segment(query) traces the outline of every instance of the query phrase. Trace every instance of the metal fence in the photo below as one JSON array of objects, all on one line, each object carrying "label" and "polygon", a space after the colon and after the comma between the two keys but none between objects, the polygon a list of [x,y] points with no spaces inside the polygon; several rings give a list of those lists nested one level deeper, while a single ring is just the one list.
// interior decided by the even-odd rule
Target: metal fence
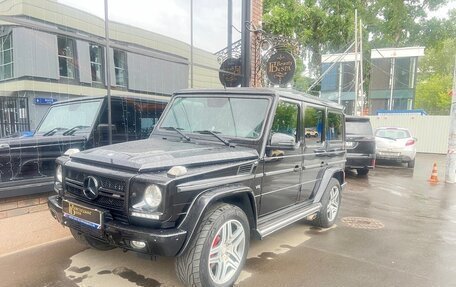
[{"label": "metal fence", "polygon": [[418,138],[417,145],[417,152],[429,153],[446,154],[448,147],[449,128],[450,122],[450,116],[402,115],[390,115],[386,116],[370,116],[371,122],[374,129],[381,127],[400,127],[409,129],[414,137]]},{"label": "metal fence", "polygon": [[4,97],[0,97],[0,136],[4,137],[20,135],[22,132],[30,130],[29,113],[28,106],[28,99],[26,98]]}]

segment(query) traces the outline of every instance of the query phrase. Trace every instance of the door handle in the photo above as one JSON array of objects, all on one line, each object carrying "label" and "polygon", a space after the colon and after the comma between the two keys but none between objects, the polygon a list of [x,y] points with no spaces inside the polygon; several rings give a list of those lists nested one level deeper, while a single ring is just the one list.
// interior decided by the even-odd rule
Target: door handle
[{"label": "door handle", "polygon": [[301,171],[302,170],[301,166],[297,165],[296,165],[293,170],[295,172]]},{"label": "door handle", "polygon": [[331,154],[328,155],[332,156],[335,156],[340,155],[346,152],[345,151],[345,150],[341,148],[332,148],[334,149],[330,149],[327,151]]}]

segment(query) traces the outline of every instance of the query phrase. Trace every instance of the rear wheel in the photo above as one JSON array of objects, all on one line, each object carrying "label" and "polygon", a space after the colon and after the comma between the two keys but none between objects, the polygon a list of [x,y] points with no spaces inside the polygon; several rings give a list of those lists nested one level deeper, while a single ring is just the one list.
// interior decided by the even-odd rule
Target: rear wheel
[{"label": "rear wheel", "polygon": [[415,164],[415,159],[412,160],[407,163],[409,169],[410,168],[414,168]]},{"label": "rear wheel", "polygon": [[360,176],[364,176],[368,174],[369,173],[369,169],[367,168],[363,168],[361,169],[357,169],[357,174]]},{"label": "rear wheel", "polygon": [[84,245],[86,245],[94,249],[102,251],[105,251],[114,249],[116,247],[100,240],[98,240],[94,238],[86,236],[83,234],[74,229],[70,228],[71,233],[74,238],[80,243]]},{"label": "rear wheel", "polygon": [[248,220],[245,214],[239,207],[228,204],[218,204],[207,212],[190,243],[183,255],[176,259],[176,273],[180,280],[187,286],[232,286],[238,277],[244,266],[249,245],[250,232]]},{"label": "rear wheel", "polygon": [[341,189],[340,184],[338,180],[334,178],[332,178],[329,183],[325,191],[321,200],[322,207],[313,222],[313,225],[320,227],[327,228],[332,226],[335,222],[338,215],[341,199]]}]

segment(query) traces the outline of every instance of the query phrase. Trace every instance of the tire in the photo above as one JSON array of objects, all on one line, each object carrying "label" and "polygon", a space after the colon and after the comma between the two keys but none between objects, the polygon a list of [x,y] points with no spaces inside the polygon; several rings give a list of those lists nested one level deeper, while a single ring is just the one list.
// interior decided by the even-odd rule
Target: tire
[{"label": "tire", "polygon": [[94,249],[102,251],[106,251],[111,250],[115,248],[116,247],[100,240],[98,240],[94,238],[86,236],[83,234],[74,229],[70,228],[71,233],[75,240],[84,245],[86,245]]},{"label": "tire", "polygon": [[[177,276],[185,286],[214,286],[218,287],[225,286],[233,286],[244,266],[249,246],[250,231],[248,219],[243,211],[238,207],[233,205],[222,203],[214,206],[207,212],[199,225],[184,254],[176,258],[176,270]],[[224,243],[226,239],[222,237],[229,224],[232,236],[238,232],[240,233],[235,238],[238,243],[238,247],[225,247]],[[239,262],[237,268],[230,268],[230,273],[229,271],[223,279],[223,274],[217,278],[216,272],[228,262],[234,266],[234,262]],[[236,260],[232,257],[230,252],[234,252],[238,255]],[[210,254],[213,259],[216,263],[209,264]],[[244,236],[243,241],[242,239],[242,233]],[[221,261],[215,261],[217,258]],[[220,251],[216,252],[217,248]]]},{"label": "tire", "polygon": [[408,168],[414,168],[415,166],[415,159],[412,160],[408,162],[407,163]]},{"label": "tire", "polygon": [[[332,178],[329,183],[322,197],[321,202],[322,206],[321,210],[317,214],[317,216],[312,223],[316,226],[324,228],[328,228],[332,226],[335,222],[337,218],[340,209],[341,197],[341,189],[340,184],[338,180],[334,178]],[[336,200],[337,204],[337,208],[336,209],[331,216],[328,215],[330,202],[331,192],[333,189],[337,189],[337,193],[338,195]],[[334,205],[330,205],[334,207]]]},{"label": "tire", "polygon": [[365,176],[369,173],[369,169],[367,168],[363,168],[361,169],[357,169],[357,172],[358,176]]}]

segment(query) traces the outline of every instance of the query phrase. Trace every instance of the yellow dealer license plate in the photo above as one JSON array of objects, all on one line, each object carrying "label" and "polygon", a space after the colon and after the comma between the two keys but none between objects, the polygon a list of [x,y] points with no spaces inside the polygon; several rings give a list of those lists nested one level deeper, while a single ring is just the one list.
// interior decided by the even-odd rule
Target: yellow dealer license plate
[{"label": "yellow dealer license plate", "polygon": [[64,216],[65,217],[96,229],[101,229],[102,223],[102,213],[98,210],[90,208],[68,201],[64,200],[62,204]]}]

